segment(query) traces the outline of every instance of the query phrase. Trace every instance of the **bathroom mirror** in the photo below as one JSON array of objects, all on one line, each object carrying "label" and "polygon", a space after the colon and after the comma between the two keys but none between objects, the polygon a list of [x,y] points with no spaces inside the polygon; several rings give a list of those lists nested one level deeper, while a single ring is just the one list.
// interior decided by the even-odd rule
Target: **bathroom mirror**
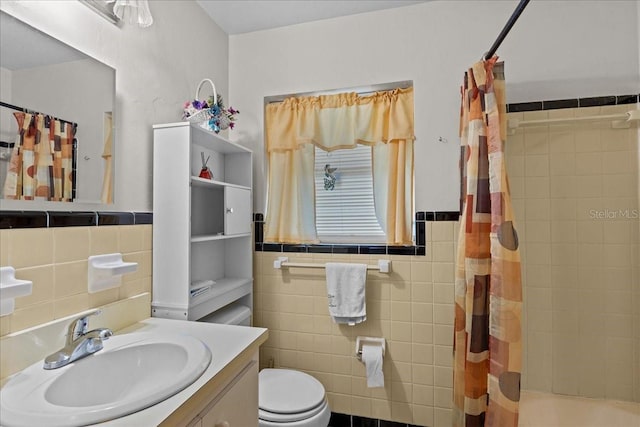
[{"label": "bathroom mirror", "polygon": [[[109,204],[113,202],[114,139],[115,69],[40,31],[4,12],[0,12],[0,124],[0,208],[9,210],[50,208],[52,203],[64,205],[64,210],[73,210],[74,206],[86,203]],[[32,130],[36,128],[51,141],[54,157],[63,158],[61,168],[54,159],[53,165],[38,167],[38,176],[45,171],[57,182],[44,187],[31,181],[31,173],[22,184],[22,190],[16,189],[20,184],[11,186],[11,191],[17,194],[25,194],[29,200],[9,200],[5,191],[5,181],[9,170],[14,170],[12,180],[18,180],[15,167],[10,167],[12,152],[11,145],[20,140],[18,133],[18,119],[22,117],[34,119]],[[32,165],[44,156],[36,155],[34,149],[29,153],[28,143],[24,143],[23,156],[19,163],[27,170]],[[54,193],[58,194],[60,188],[73,196],[67,201],[49,201]],[[30,200],[32,192],[26,195],[24,187],[37,188],[35,200]],[[39,119],[45,124],[41,128],[35,125]],[[56,127],[64,129],[62,133],[53,131]]]}]

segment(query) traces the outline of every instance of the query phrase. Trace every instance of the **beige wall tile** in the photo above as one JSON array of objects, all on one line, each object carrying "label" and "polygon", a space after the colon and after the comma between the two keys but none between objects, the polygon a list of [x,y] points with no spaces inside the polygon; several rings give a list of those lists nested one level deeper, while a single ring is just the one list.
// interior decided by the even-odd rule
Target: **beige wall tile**
[{"label": "beige wall tile", "polygon": [[96,255],[114,253],[119,252],[119,236],[118,227],[103,226],[101,227],[92,227],[90,230],[90,255]]},{"label": "beige wall tile", "polygon": [[432,263],[428,262],[411,262],[411,282],[430,282],[432,275]]},{"label": "beige wall tile", "polygon": [[87,260],[90,254],[90,230],[97,227],[63,227],[53,229],[54,247],[54,261],[57,263]]},{"label": "beige wall tile", "polygon": [[576,175],[601,175],[603,171],[603,157],[601,152],[597,151],[598,152],[593,152],[577,153],[575,157],[575,171]]},{"label": "beige wall tile", "polygon": [[11,235],[9,230],[0,230],[0,266],[8,266],[9,264],[10,244],[9,240]]},{"label": "beige wall tile", "polygon": [[576,192],[581,186],[580,180],[573,176],[552,176],[549,183],[549,194],[551,198],[568,198],[575,197]]},{"label": "beige wall tile", "polygon": [[602,180],[602,193],[608,197],[638,197],[638,186],[637,175],[629,173],[625,174],[605,175]]},{"label": "beige wall tile", "polygon": [[145,229],[140,226],[118,226],[119,252],[124,253],[143,251],[146,245],[145,238],[149,238],[145,234]]},{"label": "beige wall tile", "polygon": [[151,251],[152,249],[152,225],[148,224],[144,224],[146,225],[137,225],[136,227],[142,228],[143,232],[143,246],[142,250],[146,250]]},{"label": "beige wall tile", "polygon": [[600,137],[600,132],[596,129],[577,129],[575,132],[576,152],[597,152],[602,150],[602,145]]},{"label": "beige wall tile", "polygon": [[[451,221],[437,221],[432,223],[432,231],[430,237],[431,241],[436,242],[449,242],[453,241],[454,229],[457,224]],[[426,237],[429,238],[429,236]]]},{"label": "beige wall tile", "polygon": [[548,126],[540,126],[538,127],[532,127],[524,129],[524,146],[526,155],[537,154],[544,154],[549,152],[549,145]]},{"label": "beige wall tile", "polygon": [[55,300],[53,305],[54,311],[54,318],[62,318],[91,308],[89,300],[89,293],[84,293]]},{"label": "beige wall tile", "polygon": [[549,156],[545,154],[546,155],[536,155],[532,154],[525,157],[525,177],[544,177],[549,176]]},{"label": "beige wall tile", "polygon": [[28,280],[32,281],[32,291],[31,295],[15,298],[15,309],[20,309],[27,308],[33,305],[45,303],[53,299],[53,287],[50,279],[53,274],[53,265],[46,265],[37,267],[20,269],[16,271],[16,278],[23,280]]},{"label": "beige wall tile", "polygon": [[605,128],[600,130],[601,134],[601,138],[602,148],[603,151],[628,151],[634,148],[633,144],[632,146],[633,141],[628,137],[629,135],[626,130],[614,129],[609,128]]},{"label": "beige wall tile", "polygon": [[11,332],[15,332],[41,324],[54,320],[53,302],[43,302],[45,303],[30,305],[22,309],[16,310],[11,315]]},{"label": "beige wall tile", "polygon": [[428,406],[423,405],[419,405],[415,404],[417,405],[412,405],[414,422],[416,425],[420,425],[429,426],[434,425],[434,408],[428,404]]},{"label": "beige wall tile", "polygon": [[550,157],[550,162],[549,169],[550,175],[559,176],[570,176],[576,174],[576,154],[573,152],[559,152],[561,153],[553,152]]},{"label": "beige wall tile", "polygon": [[9,315],[0,317],[0,336],[8,335],[11,331],[11,322],[12,316]]},{"label": "beige wall tile", "polygon": [[56,264],[53,269],[53,286],[55,298],[59,299],[78,294],[88,293],[88,263],[85,259],[84,261],[69,262]]},{"label": "beige wall tile", "polygon": [[92,294],[88,294],[89,305],[91,308],[95,308],[112,303],[119,300],[119,288],[113,288]]},{"label": "beige wall tile", "polygon": [[573,132],[563,131],[554,131],[550,133],[549,137],[549,141],[550,151],[553,153],[568,153],[575,152],[575,135]]},{"label": "beige wall tile", "polygon": [[525,181],[525,195],[527,199],[532,199],[549,198],[550,194],[550,181],[548,177],[528,177]]},{"label": "beige wall tile", "polygon": [[53,229],[16,229],[10,230],[11,236],[9,240],[9,264],[16,269],[27,267],[31,267],[52,264],[54,259],[53,254]]}]

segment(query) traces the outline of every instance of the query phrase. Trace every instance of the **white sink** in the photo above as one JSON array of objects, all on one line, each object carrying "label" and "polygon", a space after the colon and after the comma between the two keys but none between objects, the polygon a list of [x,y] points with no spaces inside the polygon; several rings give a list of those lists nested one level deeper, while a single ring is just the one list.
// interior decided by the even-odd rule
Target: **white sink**
[{"label": "white sink", "polygon": [[76,426],[96,423],[120,417],[144,409],[170,397],[187,387],[202,375],[211,362],[211,351],[199,340],[187,335],[156,333],[133,333],[112,337],[104,342],[104,349],[60,369],[44,370],[40,361],[12,377],[0,392],[0,419],[4,427],[37,425],[58,426]]}]

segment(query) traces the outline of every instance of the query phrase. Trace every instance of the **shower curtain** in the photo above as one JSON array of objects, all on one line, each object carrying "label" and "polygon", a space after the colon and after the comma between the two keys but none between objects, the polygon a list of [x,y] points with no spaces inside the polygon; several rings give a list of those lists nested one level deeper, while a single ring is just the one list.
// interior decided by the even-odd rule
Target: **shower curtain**
[{"label": "shower curtain", "polygon": [[456,265],[455,290],[454,353],[454,379],[453,426],[467,426],[517,427],[520,390],[521,356],[521,316],[522,294],[518,241],[505,168],[503,147],[506,136],[506,118],[503,65],[494,58],[474,64],[465,75],[462,90],[460,126],[461,148],[461,214]]},{"label": "shower curtain", "polygon": [[18,134],[11,156],[9,168],[4,184],[4,198],[11,199],[26,200],[73,201],[74,180],[73,171],[75,125],[41,114],[34,114],[18,112],[14,114],[18,124]]}]

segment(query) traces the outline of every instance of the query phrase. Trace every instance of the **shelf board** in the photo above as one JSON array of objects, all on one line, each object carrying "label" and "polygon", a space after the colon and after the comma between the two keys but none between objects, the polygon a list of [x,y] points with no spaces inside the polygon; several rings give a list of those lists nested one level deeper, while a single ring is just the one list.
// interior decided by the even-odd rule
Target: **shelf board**
[{"label": "shelf board", "polygon": [[190,299],[189,304],[189,320],[195,320],[205,316],[251,293],[252,289],[252,278],[230,278],[226,277],[224,278],[216,279],[216,284],[207,292]]},{"label": "shelf board", "polygon": [[244,234],[223,235],[213,234],[199,235],[195,235],[191,237],[191,242],[194,243],[211,241],[220,240],[233,239],[235,238],[250,237],[252,233],[242,233]]},{"label": "shelf board", "polygon": [[225,182],[207,179],[194,176],[191,176],[191,182],[192,186],[202,187],[209,188],[217,188],[232,187],[242,189],[250,190],[251,188],[246,186],[238,185]]}]

